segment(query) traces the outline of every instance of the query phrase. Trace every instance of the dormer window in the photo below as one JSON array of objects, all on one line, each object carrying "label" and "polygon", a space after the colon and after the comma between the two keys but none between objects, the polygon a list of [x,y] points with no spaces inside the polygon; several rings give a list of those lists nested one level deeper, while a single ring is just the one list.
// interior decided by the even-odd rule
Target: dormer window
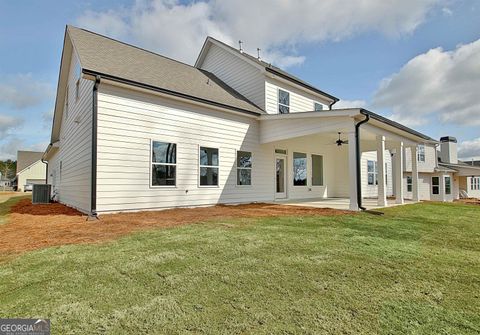
[{"label": "dormer window", "polygon": [[289,96],[289,92],[279,89],[278,92],[278,110],[279,114],[285,114],[289,113],[290,105],[289,106],[290,101]]},{"label": "dormer window", "polygon": [[315,102],[314,105],[314,111],[322,111],[323,109],[323,105],[319,103]]}]

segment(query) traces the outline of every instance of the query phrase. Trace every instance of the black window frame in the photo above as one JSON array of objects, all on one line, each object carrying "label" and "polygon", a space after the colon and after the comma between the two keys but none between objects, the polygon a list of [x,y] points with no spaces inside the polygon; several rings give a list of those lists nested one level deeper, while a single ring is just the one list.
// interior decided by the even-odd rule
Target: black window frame
[{"label": "black window frame", "polygon": [[[199,166],[198,173],[198,183],[199,187],[219,187],[220,169],[219,170],[220,164],[220,152],[219,148],[212,147],[208,146],[199,146],[198,157]],[[217,163],[216,161],[217,165],[212,165],[204,164],[203,165],[201,160],[202,158],[201,154],[204,149],[216,150]],[[216,171],[216,183],[214,184],[208,184],[202,183],[202,169],[204,169],[208,172],[209,171]]]},{"label": "black window frame", "polygon": [[[251,151],[241,150],[237,150],[236,155],[236,175],[237,181],[236,185],[239,186],[252,186],[252,180],[253,160],[253,154]],[[250,156],[250,166],[239,166],[241,165],[241,161],[239,155],[242,153],[248,153]],[[246,184],[241,184],[240,181],[241,181],[239,177],[241,172],[243,171],[248,171],[250,176],[250,183]]]},{"label": "black window frame", "polygon": [[[439,195],[440,193],[440,177],[436,176],[432,176],[431,181],[431,188],[432,195]],[[434,180],[438,181],[436,182],[438,183],[434,183]]]},{"label": "black window frame", "polygon": [[[161,188],[176,187],[177,183],[177,143],[158,140],[151,140],[150,168],[150,187],[157,188]],[[168,145],[172,146],[173,150],[165,160],[165,162],[157,161],[154,157],[155,153],[154,148],[156,143]],[[154,168],[156,169],[159,167],[165,167],[165,174],[167,175],[173,171],[173,184],[168,182],[172,180],[172,178],[165,177],[165,183],[154,183]]]}]

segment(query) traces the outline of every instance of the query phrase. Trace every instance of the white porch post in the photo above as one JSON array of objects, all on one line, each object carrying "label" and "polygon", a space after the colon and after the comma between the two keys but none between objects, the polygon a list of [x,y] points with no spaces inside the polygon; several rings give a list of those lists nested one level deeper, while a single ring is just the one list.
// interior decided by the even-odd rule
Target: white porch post
[{"label": "white porch post", "polygon": [[356,141],[355,136],[355,132],[351,132],[347,134],[349,143],[348,148],[348,156],[349,178],[349,188],[350,202],[349,209],[352,210],[358,211],[359,209],[357,201],[357,174],[356,170],[357,166],[356,164],[357,158],[355,142]]},{"label": "white porch post", "polygon": [[378,176],[377,174],[378,186],[378,206],[385,207],[387,206],[386,188],[385,171],[385,137],[380,135],[377,138],[377,168]]},{"label": "white porch post", "polygon": [[396,203],[399,204],[404,204],[403,179],[403,142],[399,142],[397,146],[396,145],[395,164],[395,193]]},{"label": "white porch post", "polygon": [[445,175],[441,175],[439,176],[440,184],[440,191],[441,201],[446,202],[445,185]]},{"label": "white porch post", "polygon": [[420,201],[419,200],[419,193],[418,172],[418,157],[417,146],[412,146],[411,149],[412,172],[412,200],[416,202]]}]

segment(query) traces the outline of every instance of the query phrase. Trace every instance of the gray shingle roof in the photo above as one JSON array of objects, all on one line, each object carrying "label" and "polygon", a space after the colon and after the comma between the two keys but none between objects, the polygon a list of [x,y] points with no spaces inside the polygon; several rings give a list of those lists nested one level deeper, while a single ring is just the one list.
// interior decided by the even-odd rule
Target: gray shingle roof
[{"label": "gray shingle roof", "polygon": [[16,173],[20,172],[21,171],[27,167],[41,159],[43,155],[43,152],[25,151],[18,151],[17,154],[17,158]]},{"label": "gray shingle roof", "polygon": [[80,60],[81,65],[84,71],[106,75],[154,88],[161,89],[167,93],[175,93],[180,96],[227,107],[238,110],[259,114],[264,113],[260,108],[227,85],[211,73],[140,48],[79,28],[68,26],[67,30]]}]

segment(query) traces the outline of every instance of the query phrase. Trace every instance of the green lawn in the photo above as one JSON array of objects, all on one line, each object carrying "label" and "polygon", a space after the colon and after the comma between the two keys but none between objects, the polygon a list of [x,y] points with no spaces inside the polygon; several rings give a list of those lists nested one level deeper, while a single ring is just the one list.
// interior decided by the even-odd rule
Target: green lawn
[{"label": "green lawn", "polygon": [[51,319],[52,334],[145,334],[149,333],[170,334],[480,334],[480,207],[464,205],[427,203],[386,209],[383,217],[366,214],[331,217],[291,217],[233,220],[146,231],[104,244],[55,247],[26,254],[0,266],[0,317],[42,317]]}]

